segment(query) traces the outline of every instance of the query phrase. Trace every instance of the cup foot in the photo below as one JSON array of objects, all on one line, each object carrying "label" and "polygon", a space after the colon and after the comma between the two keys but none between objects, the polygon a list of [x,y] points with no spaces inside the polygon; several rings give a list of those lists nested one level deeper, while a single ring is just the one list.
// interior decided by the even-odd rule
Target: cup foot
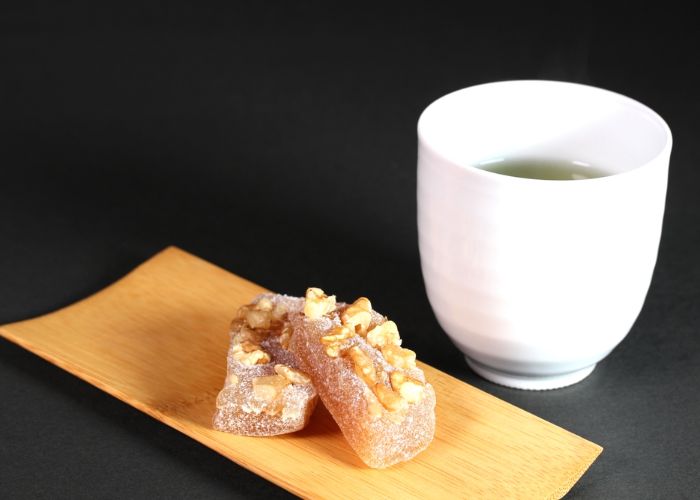
[{"label": "cup foot", "polygon": [[465,356],[466,362],[472,370],[482,377],[494,383],[508,387],[525,390],[547,390],[560,388],[572,385],[582,380],[592,373],[596,364],[575,371],[562,374],[553,375],[535,376],[521,375],[510,373],[487,367]]}]

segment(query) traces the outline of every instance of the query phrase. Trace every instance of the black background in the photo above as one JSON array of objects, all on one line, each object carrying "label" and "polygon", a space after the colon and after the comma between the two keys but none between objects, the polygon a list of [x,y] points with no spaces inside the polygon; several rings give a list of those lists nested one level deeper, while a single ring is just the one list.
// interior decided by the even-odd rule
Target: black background
[{"label": "black background", "polygon": [[[402,336],[424,361],[606,447],[603,454],[571,492],[571,498],[691,498],[700,486],[699,319],[698,310],[700,266],[697,135],[700,116],[697,17],[665,4],[650,9],[638,4],[615,11],[603,4],[576,3],[576,7],[526,3],[518,7],[496,2],[479,9],[466,3],[336,4],[329,2],[249,2],[215,8],[186,4],[142,2],[138,8],[90,2],[40,6],[34,3],[0,9],[0,323],[14,321],[63,307],[104,287],[167,245],[174,244],[269,288],[297,295],[313,283],[348,299],[363,294],[402,326]],[[646,305],[628,337],[583,383],[553,392],[521,392],[492,385],[471,373],[435,322],[425,297],[419,265],[415,223],[416,121],[422,109],[444,93],[477,83],[516,78],[562,79],[595,85],[623,93],[650,105],[666,119],[674,133],[666,216],[658,263]],[[142,496],[180,498],[287,497],[285,492],[200,445],[6,341],[0,339],[0,496],[12,498],[122,498]]]}]

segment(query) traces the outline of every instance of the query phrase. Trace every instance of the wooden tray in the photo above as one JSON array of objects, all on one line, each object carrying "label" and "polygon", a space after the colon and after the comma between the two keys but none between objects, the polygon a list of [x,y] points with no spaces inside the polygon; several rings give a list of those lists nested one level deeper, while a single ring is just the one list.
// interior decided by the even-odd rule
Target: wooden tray
[{"label": "wooden tray", "polygon": [[425,364],[421,365],[437,393],[437,427],[435,440],[428,449],[413,460],[385,470],[370,470],[357,458],[324,408],[320,404],[309,426],[299,433],[273,438],[240,437],[212,430],[210,424],[215,398],[224,380],[229,322],[237,307],[265,289],[172,246],[155,256],[110,287],[69,307],[37,318],[0,327],[1,335],[185,434],[295,494],[315,498],[501,497],[558,498],[566,493],[602,451],[601,447],[483,392]]}]

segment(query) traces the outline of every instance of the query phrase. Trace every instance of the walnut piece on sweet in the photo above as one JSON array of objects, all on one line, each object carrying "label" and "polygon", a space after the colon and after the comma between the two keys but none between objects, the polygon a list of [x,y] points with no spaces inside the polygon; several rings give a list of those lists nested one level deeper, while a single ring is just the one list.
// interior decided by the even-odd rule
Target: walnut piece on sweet
[{"label": "walnut piece on sweet", "polygon": [[422,399],[424,391],[424,383],[409,377],[401,372],[396,371],[390,374],[391,387],[400,394],[399,395],[409,403],[416,403]]},{"label": "walnut piece on sweet", "polygon": [[367,332],[367,342],[374,347],[381,347],[389,345],[395,345],[397,346],[401,344],[401,339],[399,335],[398,328],[395,322],[388,320],[381,324],[376,326]]},{"label": "walnut piece on sweet", "polygon": [[356,333],[365,336],[366,334],[372,319],[371,310],[372,312],[371,303],[366,297],[360,297],[352,304],[345,309],[341,314],[341,323],[349,327]]},{"label": "walnut piece on sweet", "polygon": [[256,329],[269,329],[271,320],[271,311],[265,310],[250,309],[246,312],[245,317],[247,323],[251,328]]},{"label": "walnut piece on sweet", "polygon": [[338,357],[342,348],[342,342],[347,339],[351,338],[354,334],[350,328],[344,325],[342,325],[335,328],[327,335],[320,338],[320,342],[324,345],[326,354],[331,357]]},{"label": "walnut piece on sweet", "polygon": [[266,311],[268,312],[273,310],[274,305],[272,300],[268,297],[261,297],[258,301],[258,302],[254,304],[254,308],[257,310],[262,311]]},{"label": "walnut piece on sweet", "polygon": [[310,319],[319,319],[325,315],[335,310],[336,304],[335,296],[327,296],[320,288],[309,287],[306,292],[304,307],[304,315]]},{"label": "walnut piece on sweet", "polygon": [[335,327],[329,334],[324,336],[319,339],[324,344],[329,344],[339,342],[352,337],[354,334],[351,329],[344,325],[340,325],[342,326]]},{"label": "walnut piece on sweet", "polygon": [[262,331],[258,331],[251,328],[248,325],[244,324],[239,327],[238,331],[234,334],[233,341],[235,343],[241,343],[247,341],[258,345],[267,337],[267,333]]},{"label": "walnut piece on sweet", "polygon": [[374,386],[374,392],[382,406],[391,412],[395,412],[403,410],[407,408],[407,401],[391,389],[380,383],[379,383]]},{"label": "walnut piece on sweet", "polygon": [[406,370],[416,368],[416,354],[414,351],[395,345],[390,344],[382,347],[381,350],[382,354],[388,363],[397,368]]},{"label": "walnut piece on sweet", "polygon": [[293,384],[310,384],[311,382],[310,378],[307,375],[300,371],[283,364],[278,364],[273,368],[278,375],[283,377]]},{"label": "walnut piece on sweet", "polygon": [[266,364],[271,360],[270,355],[261,349],[259,345],[245,339],[243,342],[233,345],[231,350],[233,358],[245,365]]},{"label": "walnut piece on sweet", "polygon": [[283,303],[279,302],[273,307],[271,314],[273,321],[281,321],[285,319],[285,317],[288,313],[288,309]]},{"label": "walnut piece on sweet", "polygon": [[273,403],[281,394],[283,389],[290,383],[288,379],[283,376],[275,374],[277,375],[262,376],[254,378],[252,382],[253,393],[256,398],[267,403]]},{"label": "walnut piece on sweet", "polygon": [[289,345],[290,343],[293,330],[292,326],[289,324],[285,324],[282,329],[279,338],[279,342],[281,346],[285,349],[289,349]]},{"label": "walnut piece on sweet", "polygon": [[347,355],[350,359],[353,365],[355,373],[370,387],[377,383],[377,373],[372,359],[358,346],[354,346],[346,351]]}]

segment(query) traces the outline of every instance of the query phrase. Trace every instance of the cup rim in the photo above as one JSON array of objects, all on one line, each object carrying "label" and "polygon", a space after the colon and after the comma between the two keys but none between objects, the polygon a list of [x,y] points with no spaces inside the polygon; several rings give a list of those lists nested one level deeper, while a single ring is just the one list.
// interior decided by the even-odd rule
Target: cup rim
[{"label": "cup rim", "polygon": [[[656,111],[641,102],[620,93],[590,85],[572,82],[555,80],[523,79],[513,79],[487,82],[469,86],[447,93],[434,100],[421,112],[417,124],[417,133],[420,144],[430,149],[432,153],[442,158],[455,166],[488,178],[518,183],[526,183],[578,185],[585,183],[604,182],[608,180],[633,174],[642,170],[646,170],[660,158],[670,155],[673,142],[672,132],[668,124]],[[444,153],[429,140],[425,131],[426,116],[435,105],[457,94],[465,93],[481,87],[492,86],[509,86],[523,84],[527,85],[540,84],[582,88],[586,90],[605,94],[621,102],[638,110],[660,126],[664,133],[664,143],[657,153],[645,162],[631,169],[599,177],[572,180],[550,179],[541,179],[511,176],[482,169],[471,164],[458,161]]]}]

